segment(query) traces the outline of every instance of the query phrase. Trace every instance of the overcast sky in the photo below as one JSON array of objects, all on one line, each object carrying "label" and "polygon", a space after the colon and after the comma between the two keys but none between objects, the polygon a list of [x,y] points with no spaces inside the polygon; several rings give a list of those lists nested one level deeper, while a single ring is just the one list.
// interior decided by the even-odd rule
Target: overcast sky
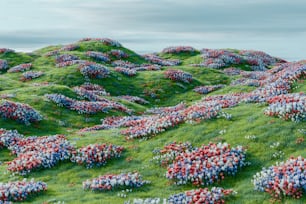
[{"label": "overcast sky", "polygon": [[275,56],[283,57],[288,60],[295,60],[306,59],[306,0],[0,0],[0,47],[6,47],[24,51],[31,51],[52,44],[61,44],[70,43],[84,37],[108,37],[120,41],[123,45],[140,53],[159,51],[166,46],[175,45],[190,45],[196,48],[230,48],[263,50]]}]

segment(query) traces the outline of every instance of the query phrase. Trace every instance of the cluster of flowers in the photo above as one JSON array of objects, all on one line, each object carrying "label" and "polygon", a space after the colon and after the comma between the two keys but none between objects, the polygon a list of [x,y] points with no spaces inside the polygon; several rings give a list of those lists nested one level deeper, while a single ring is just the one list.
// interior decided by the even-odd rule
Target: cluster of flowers
[{"label": "cluster of flowers", "polygon": [[292,83],[300,78],[303,78],[306,74],[306,66],[305,62],[301,61],[299,62],[287,63],[274,68],[268,71],[270,73],[275,73],[273,74],[272,74],[264,80],[261,80],[261,87],[258,88],[250,93],[250,97],[249,95],[248,100],[250,102],[265,102],[271,97],[283,94],[288,94],[291,88]]},{"label": "cluster of flowers", "polygon": [[127,58],[129,57],[129,55],[123,51],[121,50],[113,50],[115,49],[112,50],[108,52],[109,54],[110,55],[118,59]]},{"label": "cluster of flowers", "polygon": [[113,158],[118,158],[122,155],[121,154],[124,149],[122,146],[118,146],[110,144],[111,145],[103,144],[91,144],[87,146],[79,149],[74,153],[72,154],[71,161],[77,163],[81,165],[85,164],[87,168],[91,168],[95,166],[102,166],[106,164],[108,159],[109,160]]},{"label": "cluster of flowers", "polygon": [[18,202],[26,200],[29,197],[39,193],[47,190],[47,184],[43,182],[39,181],[37,182],[33,181],[35,180],[27,181],[24,179],[23,181],[19,181],[4,183],[0,183],[0,203],[11,203],[7,201],[16,201]]},{"label": "cluster of flowers", "polygon": [[250,86],[259,87],[260,85],[260,81],[256,79],[241,78],[233,81],[232,81],[230,85],[233,86],[241,85],[242,86]]},{"label": "cluster of flowers", "polygon": [[99,61],[104,62],[109,62],[110,60],[109,56],[108,55],[101,52],[91,51],[90,51],[86,52],[86,54],[87,56]]},{"label": "cluster of flowers", "polygon": [[198,204],[202,203],[217,204],[224,204],[225,202],[224,198],[235,193],[232,189],[225,189],[217,187],[212,187],[211,191],[210,192],[208,188],[201,188],[193,190],[187,191],[183,193],[172,195],[168,198],[168,203],[171,204],[194,204],[192,203]]},{"label": "cluster of flowers", "polygon": [[105,101],[107,100],[99,96],[109,96],[110,94],[101,86],[97,84],[94,84],[86,82],[87,83],[85,83],[79,87],[74,87],[74,91],[80,96],[83,98],[86,98],[91,101]]},{"label": "cluster of flowers", "polygon": [[129,187],[136,188],[138,188],[146,184],[147,184],[151,183],[148,181],[142,180],[140,174],[136,172],[137,173],[117,174],[112,174],[104,175],[94,179],[83,182],[83,189],[85,190],[100,191],[107,191],[112,190]]},{"label": "cluster of flowers", "polygon": [[303,190],[305,190],[306,184],[306,159],[300,156],[296,158],[291,158],[285,162],[278,163],[274,166],[267,168],[263,168],[263,170],[255,175],[254,176],[252,182],[256,190],[261,191],[265,191],[271,194],[274,198],[279,199],[283,198],[285,196],[291,196],[295,198],[301,198]]},{"label": "cluster of flowers", "polygon": [[163,132],[167,129],[178,125],[184,122],[189,122],[210,119],[217,116],[221,108],[218,104],[204,102],[202,103],[197,103],[179,111],[167,112],[162,113],[156,115],[144,116],[140,119],[127,124],[128,129],[122,130],[120,134],[126,135],[126,139],[141,138],[146,137],[150,135],[155,135],[161,132]]},{"label": "cluster of flowers", "polygon": [[218,89],[220,89],[224,87],[224,85],[220,84],[219,85],[205,86],[199,86],[194,88],[193,90],[198,93],[201,94],[207,94]]},{"label": "cluster of flowers", "polygon": [[182,102],[174,106],[164,107],[153,108],[146,110],[146,113],[153,114],[160,114],[176,112],[186,109],[186,104]]},{"label": "cluster of flowers", "polygon": [[227,75],[231,76],[240,75],[242,71],[243,70],[237,69],[239,68],[229,67],[231,68],[227,68],[222,71]]},{"label": "cluster of flowers", "polygon": [[164,73],[166,78],[168,78],[174,81],[181,81],[186,83],[190,83],[193,79],[192,75],[189,73],[185,72],[181,70],[178,70],[170,69],[168,70]]},{"label": "cluster of flowers", "polygon": [[21,79],[19,80],[24,81],[26,81],[34,79],[39,77],[43,75],[44,73],[40,71],[28,71],[24,73],[23,72]]},{"label": "cluster of flowers", "polygon": [[66,54],[62,54],[64,55],[60,55],[56,56],[56,60],[55,58],[57,64],[61,63],[75,60],[79,60],[79,57],[75,56],[76,55]]},{"label": "cluster of flowers", "polygon": [[42,168],[50,168],[56,165],[60,161],[66,160],[70,158],[72,152],[75,148],[66,140],[65,136],[61,135],[54,135],[56,136],[30,137],[18,139],[7,147],[12,151],[12,153],[18,155],[13,161],[7,162],[9,171],[18,173],[21,175],[25,175],[31,172],[32,170]]},{"label": "cluster of flowers", "polygon": [[118,98],[126,100],[132,102],[140,104],[146,104],[150,103],[146,100],[142,98],[137,96],[123,95],[124,96],[119,96]]},{"label": "cluster of flowers", "polygon": [[31,107],[29,105],[15,102],[4,100],[1,102],[0,103],[0,116],[4,118],[15,120],[19,122],[23,123],[26,125],[30,125],[31,122],[37,122],[42,120],[43,118],[43,116],[41,114]]},{"label": "cluster of flowers", "polygon": [[203,66],[211,68],[218,69],[227,66],[238,64],[240,64],[242,61],[243,60],[239,54],[238,56],[238,54],[228,50],[218,49],[202,49],[201,52],[202,52],[202,56],[204,60],[205,61],[200,64],[194,66]]},{"label": "cluster of flowers", "polygon": [[106,45],[117,47],[121,47],[122,45],[117,41],[107,38],[84,38],[78,41],[80,42],[93,41],[100,42]]},{"label": "cluster of flowers", "polygon": [[80,46],[76,44],[68,44],[70,45],[66,45],[59,49],[59,51],[72,51],[78,49]]},{"label": "cluster of flowers", "polygon": [[131,63],[127,61],[117,60],[112,63],[113,66],[117,66],[115,67],[115,71],[119,72],[128,76],[135,76],[138,70],[139,71],[156,71],[161,69],[162,68],[158,65],[144,64],[138,65]]},{"label": "cluster of flowers", "polygon": [[76,55],[66,54],[62,54],[64,55],[60,55],[56,56],[56,67],[62,68],[63,67],[70,66],[76,64],[83,64],[87,62],[84,60],[80,60],[79,57],[75,56]]},{"label": "cluster of flowers", "polygon": [[155,135],[161,132],[163,132],[167,129],[171,127],[173,127],[183,122],[183,118],[181,115],[177,114],[165,114],[163,115],[159,115],[147,116],[142,118],[138,120],[132,121],[127,125],[129,127],[126,129],[121,131],[121,134],[126,135],[126,139],[142,138],[151,135]]},{"label": "cluster of flowers", "polygon": [[118,60],[116,60],[112,62],[112,66],[116,67],[120,67],[132,69],[136,67],[136,65],[128,61]]},{"label": "cluster of flowers", "polygon": [[127,76],[135,76],[137,73],[138,72],[134,69],[127,68],[121,67],[117,67],[116,66],[115,71],[123,74]]},{"label": "cluster of flowers", "polygon": [[301,121],[306,120],[306,95],[304,94],[284,94],[286,95],[281,95],[270,98],[267,102],[269,103],[269,107],[265,109],[265,114],[271,116],[277,116],[286,120],[290,119],[293,121]]},{"label": "cluster of flowers", "polygon": [[242,77],[250,79],[263,80],[267,79],[271,74],[269,72],[261,71],[241,71],[241,75]]},{"label": "cluster of flowers", "polygon": [[142,56],[144,57],[144,58],[151,63],[163,66],[176,66],[182,63],[181,62],[179,59],[164,59],[160,57],[155,54],[146,54]]},{"label": "cluster of flowers", "polygon": [[11,130],[7,131],[7,130],[1,128],[0,131],[0,149],[2,149],[2,148],[11,146],[11,145],[16,143],[18,141],[23,138],[23,135],[19,134],[16,130]]},{"label": "cluster of flowers", "polygon": [[170,46],[172,47],[168,47],[162,50],[163,53],[173,54],[186,53],[184,52],[190,53],[194,53],[196,51],[193,47],[189,46]]},{"label": "cluster of flowers", "polygon": [[185,184],[191,181],[193,185],[208,185],[213,183],[224,178],[225,175],[235,175],[240,167],[246,166],[245,157],[246,152],[240,145],[235,148],[231,148],[227,143],[219,143],[217,144],[211,143],[205,147],[205,145],[190,152],[182,153],[176,157],[173,163],[168,166],[166,178],[174,180],[177,185]]},{"label": "cluster of flowers", "polygon": [[67,61],[56,64],[56,67],[61,68],[74,65],[77,64],[84,64],[88,62],[84,60],[70,60],[72,61]]},{"label": "cluster of flowers", "polygon": [[270,65],[272,65],[278,62],[281,63],[287,62],[285,61],[271,56],[266,53],[261,51],[247,50],[240,50],[239,53],[247,63],[247,64],[251,65],[253,70],[256,71],[262,71],[266,70],[266,67]]},{"label": "cluster of flowers", "polygon": [[194,149],[190,142],[180,143],[173,142],[163,147],[163,149],[157,149],[153,150],[153,154],[155,155],[152,160],[154,162],[160,165],[161,166],[165,167],[172,163],[176,158],[178,156],[182,153],[189,152],[190,152]]},{"label": "cluster of flowers", "polygon": [[32,66],[32,64],[30,63],[26,63],[28,64],[21,64],[13,67],[8,70],[9,73],[13,73],[18,72],[28,71]]},{"label": "cluster of flowers", "polygon": [[0,58],[0,72],[2,70],[6,70],[8,68],[8,64],[6,60],[1,60]]},{"label": "cluster of flowers", "polygon": [[12,53],[16,52],[14,50],[6,48],[0,48],[0,54]]},{"label": "cluster of flowers", "polygon": [[104,78],[108,77],[109,73],[110,73],[109,69],[105,66],[92,62],[87,62],[85,63],[80,65],[79,68],[82,75],[86,77],[95,78]]},{"label": "cluster of flowers", "polygon": [[45,97],[57,104],[57,105],[61,107],[65,107],[71,110],[75,110],[76,111],[80,114],[94,114],[98,112],[106,112],[111,109],[114,109],[125,112],[130,112],[130,110],[126,108],[126,107],[119,103],[114,102],[106,99],[103,101],[78,101],[60,94],[46,94]]},{"label": "cluster of flowers", "polygon": [[180,104],[176,106],[172,107],[156,108],[148,111],[148,113],[152,113],[156,115],[133,116],[129,117],[113,117],[107,118],[102,121],[102,125],[98,125],[88,128],[84,129],[80,131],[88,131],[104,129],[122,127],[129,127],[126,129],[121,131],[121,134],[126,135],[126,139],[141,138],[158,134],[158,133],[163,132],[167,129],[175,126],[186,121],[187,122],[198,121],[212,118],[217,116],[221,109],[221,106],[216,103],[207,102],[203,102],[194,104],[186,108],[184,104]]},{"label": "cluster of flowers", "polygon": [[241,64],[245,63],[249,65],[250,65],[253,70],[262,71],[266,70],[267,66],[280,62],[282,63],[286,61],[276,58],[272,57],[264,52],[248,50],[242,50],[238,52],[236,51],[220,49],[205,49],[201,50],[201,51],[203,55],[202,56],[204,60],[201,64],[197,64],[193,66],[203,66],[217,69],[222,68],[228,66]]}]

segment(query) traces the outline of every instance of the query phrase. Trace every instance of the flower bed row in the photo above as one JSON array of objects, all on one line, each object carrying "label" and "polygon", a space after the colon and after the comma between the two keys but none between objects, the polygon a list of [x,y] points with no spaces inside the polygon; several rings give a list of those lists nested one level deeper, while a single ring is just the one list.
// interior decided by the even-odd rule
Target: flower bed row
[{"label": "flower bed row", "polygon": [[34,79],[39,77],[43,75],[44,75],[44,73],[40,71],[30,71],[23,73],[21,78],[19,79],[22,81],[26,81]]},{"label": "flower bed row", "polygon": [[61,135],[54,135],[56,136],[33,137],[24,138],[18,139],[15,143],[11,143],[8,147],[12,152],[18,156],[13,161],[7,162],[9,171],[17,173],[21,175],[25,175],[36,169],[46,168],[50,168],[56,165],[60,161],[66,160],[70,158],[72,152],[75,148],[66,140],[65,136]]},{"label": "flower bed row", "polygon": [[76,111],[80,114],[94,114],[98,112],[107,112],[111,109],[115,109],[121,111],[130,113],[131,110],[127,109],[126,107],[119,103],[114,102],[106,99],[102,101],[78,101],[65,96],[60,94],[46,94],[45,97],[57,104],[57,105],[61,107],[65,107],[71,110],[75,110]]},{"label": "flower bed row", "polygon": [[139,173],[128,173],[126,174],[110,174],[101,176],[97,178],[91,180],[87,180],[83,182],[83,190],[102,191],[107,191],[125,188],[138,188],[151,182],[143,180],[142,179]]},{"label": "flower bed row", "polygon": [[222,188],[216,187],[212,187],[211,191],[210,192],[208,188],[201,188],[193,190],[187,191],[183,193],[172,195],[168,198],[168,203],[171,204],[198,204],[202,203],[217,204],[224,204],[225,202],[224,198],[227,196],[234,194],[234,192],[231,188],[226,190]]},{"label": "flower bed row", "polygon": [[108,54],[118,59],[127,58],[129,57],[129,55],[123,51],[121,50],[116,50],[114,49],[110,51],[109,50]]},{"label": "flower bed row", "polygon": [[104,78],[108,77],[110,73],[109,69],[105,66],[92,62],[87,62],[83,64],[80,64],[79,68],[82,75],[86,77],[93,78]]},{"label": "flower bed row", "polygon": [[144,58],[151,63],[163,66],[176,66],[180,64],[181,64],[181,60],[177,59],[164,59],[160,57],[155,54],[146,54],[142,56],[144,57]]},{"label": "flower bed row", "polygon": [[27,198],[40,193],[47,190],[47,184],[43,182],[40,181],[36,182],[34,180],[28,181],[24,180],[22,181],[11,182],[5,183],[0,183],[0,203],[6,203],[6,201],[16,201],[18,202],[26,200]]},{"label": "flower bed row", "polygon": [[0,71],[5,70],[8,68],[8,64],[6,60],[1,60],[0,58]]},{"label": "flower bed row", "polygon": [[78,87],[74,87],[74,91],[80,96],[83,98],[85,98],[91,101],[108,101],[108,100],[101,97],[102,96],[109,96],[110,94],[101,86],[96,84],[86,83]]},{"label": "flower bed row", "polygon": [[224,85],[220,84],[219,85],[205,86],[199,86],[194,88],[193,90],[198,93],[203,94],[207,94],[218,89],[220,89],[224,87]]},{"label": "flower bed row", "polygon": [[21,64],[13,67],[8,70],[9,73],[21,72],[28,71],[32,66],[32,64],[30,63],[26,63],[28,64]]},{"label": "flower bed row", "polygon": [[127,68],[121,67],[117,67],[116,66],[115,71],[123,74],[127,76],[135,76],[137,73],[138,72],[134,69]]},{"label": "flower bed row", "polygon": [[2,100],[0,103],[0,115],[2,118],[15,120],[26,125],[30,125],[30,123],[35,122],[41,121],[43,118],[43,116],[41,114],[31,107],[29,105],[15,102],[8,101],[6,100]]},{"label": "flower bed row", "polygon": [[12,153],[18,156],[13,161],[7,162],[9,171],[23,175],[25,175],[31,172],[35,169],[39,169],[50,168],[56,165],[59,161],[68,160],[70,159],[72,162],[84,165],[88,168],[92,168],[94,166],[101,166],[106,164],[107,160],[114,158],[119,158],[124,149],[123,147],[110,144],[91,144],[76,150],[76,148],[68,141],[67,141],[65,136],[61,135],[37,137],[35,136],[29,137],[25,137],[16,131],[10,130],[0,129],[0,148],[7,147]]},{"label": "flower bed row", "polygon": [[162,53],[172,54],[187,53],[185,52],[190,53],[194,53],[196,51],[193,47],[189,46],[170,46],[172,47],[168,47],[162,50]]},{"label": "flower bed row", "polygon": [[219,144],[210,143],[209,145],[198,148],[193,151],[189,152],[182,153],[176,157],[174,161],[168,168],[166,177],[171,180],[175,181],[175,184],[180,185],[190,183],[194,185],[208,185],[220,180],[224,179],[224,175],[235,175],[238,171],[238,169],[246,165],[245,158],[246,151],[240,145],[235,148],[231,148],[227,143],[217,143]]},{"label": "flower bed row", "polygon": [[176,112],[186,109],[186,104],[182,102],[174,106],[164,107],[153,108],[146,110],[146,113],[155,114],[162,114]]},{"label": "flower bed row", "polygon": [[247,64],[251,66],[251,68],[255,71],[262,71],[266,70],[268,66],[273,65],[277,63],[284,63],[285,61],[281,59],[273,57],[263,52],[258,51],[246,50],[236,51],[220,49],[203,49],[202,51],[201,49],[203,60],[204,60],[201,64],[197,64],[193,66],[203,66],[211,68],[219,69],[225,67],[233,65],[243,64]]},{"label": "flower bed row", "polygon": [[91,51],[90,51],[86,52],[86,54],[87,56],[92,58],[98,61],[103,62],[109,62],[110,60],[109,56],[108,55],[101,52]]},{"label": "flower bed row", "polygon": [[67,54],[64,54],[60,55],[56,56],[56,57],[55,59],[57,64],[61,63],[75,60],[79,60],[79,57],[75,56],[76,55]]},{"label": "flower bed row", "polygon": [[181,70],[176,70],[170,69],[168,70],[164,73],[166,78],[168,78],[174,81],[181,81],[187,83],[188,83],[192,82],[193,78],[191,74],[183,71]]},{"label": "flower bed row", "polygon": [[77,163],[81,165],[85,165],[87,168],[91,168],[95,166],[102,166],[106,164],[108,159],[109,160],[113,158],[118,158],[122,155],[121,154],[124,149],[122,146],[118,146],[110,144],[111,145],[104,144],[98,145],[100,144],[91,144],[87,146],[79,149],[74,153],[72,154],[71,161]]},{"label": "flower bed row", "polygon": [[262,171],[254,175],[252,182],[255,188],[255,190],[268,192],[273,198],[277,199],[281,199],[286,196],[291,196],[295,198],[301,198],[302,194],[306,187],[306,159],[300,156],[296,158],[291,158],[285,162],[278,163],[274,166],[267,168],[263,168]]},{"label": "flower bed row", "polygon": [[269,103],[269,107],[265,109],[264,113],[267,115],[272,116],[277,116],[286,120],[299,121],[301,121],[306,120],[306,95],[304,94],[284,94],[286,95],[281,95],[270,98],[267,102]]}]

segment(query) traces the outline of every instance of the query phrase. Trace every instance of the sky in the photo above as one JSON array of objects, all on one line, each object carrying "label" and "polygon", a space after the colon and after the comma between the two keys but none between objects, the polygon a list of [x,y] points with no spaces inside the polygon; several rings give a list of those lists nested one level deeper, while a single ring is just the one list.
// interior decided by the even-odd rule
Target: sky
[{"label": "sky", "polygon": [[107,37],[117,40],[125,46],[139,53],[157,52],[168,46],[179,45],[189,45],[198,49],[207,48],[231,48],[261,50],[273,55],[292,61],[306,59],[306,0],[300,0],[25,0],[0,0],[0,47],[12,48],[18,51],[30,51],[50,45],[63,44],[68,44],[85,37]]}]

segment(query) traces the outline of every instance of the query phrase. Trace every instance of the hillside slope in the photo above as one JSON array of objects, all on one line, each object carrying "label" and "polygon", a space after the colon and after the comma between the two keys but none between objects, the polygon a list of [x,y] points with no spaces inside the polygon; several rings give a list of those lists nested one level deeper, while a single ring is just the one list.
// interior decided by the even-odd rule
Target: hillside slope
[{"label": "hillside slope", "polygon": [[[64,134],[69,142],[77,149],[92,144],[100,144],[105,143],[119,145],[125,148],[120,158],[109,160],[105,166],[90,168],[72,163],[67,159],[50,168],[38,168],[25,175],[14,174],[7,170],[7,163],[17,157],[0,141],[0,172],[0,182],[14,181],[29,178],[48,183],[48,190],[40,195],[27,198],[24,203],[55,203],[59,201],[67,203],[123,203],[128,200],[151,197],[167,198],[171,195],[200,187],[189,182],[185,185],[175,185],[173,181],[166,178],[167,167],[158,165],[152,160],[157,149],[161,149],[166,145],[173,142],[189,142],[195,147],[222,142],[234,147],[241,145],[246,149],[246,163],[234,176],[226,175],[224,179],[202,187],[212,188],[216,186],[234,190],[238,193],[226,199],[227,203],[270,203],[269,193],[255,191],[251,180],[257,172],[278,162],[299,156],[306,157],[305,147],[306,125],[305,97],[306,87],[306,61],[288,62],[259,51],[237,50],[230,49],[218,50],[203,49],[199,50],[189,47],[170,47],[158,53],[141,56],[117,42],[109,39],[83,39],[73,44],[51,46],[29,53],[20,53],[5,49],[0,49],[0,121],[0,128],[17,131],[25,136],[41,136]],[[127,188],[105,192],[83,191],[82,182],[106,174],[126,173],[138,171],[144,179],[152,182],[129,192],[121,192]],[[282,118],[273,116],[273,108],[266,110],[278,97],[291,97],[303,104],[294,114],[284,114]],[[1,109],[1,105],[7,101],[26,104],[42,116],[42,120],[23,122],[25,116],[19,116],[19,110],[9,118],[5,118],[13,108]],[[132,122],[132,126],[124,123],[113,128],[102,126],[102,119],[114,121],[112,116],[120,116]],[[295,199],[289,196],[281,201],[285,203],[306,203],[306,197]],[[139,120],[132,119],[125,116],[138,116]],[[93,131],[85,128],[98,130]],[[169,107],[164,109],[158,107]]]}]

